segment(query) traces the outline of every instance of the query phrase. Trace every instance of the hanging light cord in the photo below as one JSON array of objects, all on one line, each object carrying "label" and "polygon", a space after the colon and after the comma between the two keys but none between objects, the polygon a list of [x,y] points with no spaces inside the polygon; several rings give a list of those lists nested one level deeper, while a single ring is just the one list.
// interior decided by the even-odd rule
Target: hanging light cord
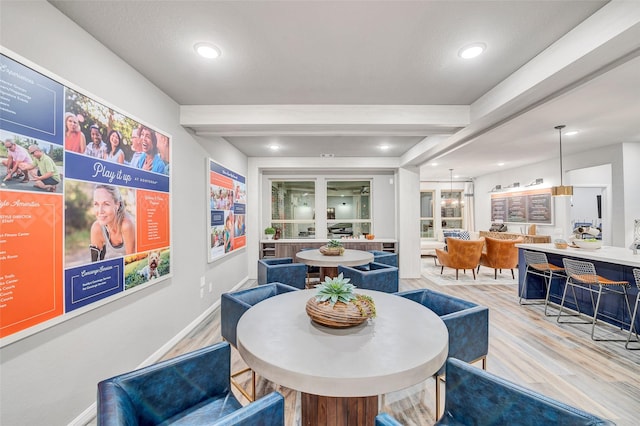
[{"label": "hanging light cord", "polygon": [[559,125],[554,128],[559,130],[559,136],[560,156],[560,177],[561,181],[560,182],[560,186],[563,186],[563,165],[562,144],[562,129],[566,127],[565,125]]},{"label": "hanging light cord", "polygon": [[452,181],[453,177],[452,173],[453,169],[452,168],[448,169],[450,170],[450,197],[452,197]]}]

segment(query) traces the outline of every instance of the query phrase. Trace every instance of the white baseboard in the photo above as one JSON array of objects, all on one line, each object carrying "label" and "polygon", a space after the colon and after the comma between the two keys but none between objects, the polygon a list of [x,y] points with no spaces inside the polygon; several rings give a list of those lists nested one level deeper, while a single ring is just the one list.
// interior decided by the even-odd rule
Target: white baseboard
[{"label": "white baseboard", "polygon": [[[220,298],[183,329],[146,359],[136,368],[141,368],[155,363],[159,360],[170,350],[184,338],[204,320],[209,315],[217,309],[220,305]],[[97,404],[94,402],[78,416],[69,423],[68,426],[85,426],[95,419],[97,412]],[[242,287],[250,279],[246,277],[232,288],[230,291],[234,291]]]}]

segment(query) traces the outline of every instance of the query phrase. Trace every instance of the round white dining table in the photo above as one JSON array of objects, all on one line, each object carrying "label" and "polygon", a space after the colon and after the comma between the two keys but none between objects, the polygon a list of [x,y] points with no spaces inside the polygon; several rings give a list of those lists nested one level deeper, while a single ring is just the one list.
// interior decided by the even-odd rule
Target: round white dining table
[{"label": "round white dining table", "polygon": [[[356,290],[375,299],[377,317],[352,328],[330,328],[315,323],[306,315],[305,303],[316,294],[317,290],[300,290],[271,297],[251,307],[241,318],[237,326],[237,347],[242,358],[256,373],[273,382],[302,392],[302,424],[372,424],[378,409],[377,396],[412,386],[432,377],[444,363],[448,352],[448,331],[440,317],[420,304],[396,295],[368,290]],[[359,410],[364,412],[365,420],[356,420],[353,413]],[[336,404],[337,415],[326,407]]]},{"label": "round white dining table", "polygon": [[334,277],[338,276],[338,265],[353,266],[365,265],[373,261],[374,255],[368,251],[349,249],[345,249],[343,254],[338,256],[324,255],[316,248],[311,250],[304,250],[296,253],[296,260],[310,266],[315,266],[320,267],[320,271],[321,281],[325,276]]}]

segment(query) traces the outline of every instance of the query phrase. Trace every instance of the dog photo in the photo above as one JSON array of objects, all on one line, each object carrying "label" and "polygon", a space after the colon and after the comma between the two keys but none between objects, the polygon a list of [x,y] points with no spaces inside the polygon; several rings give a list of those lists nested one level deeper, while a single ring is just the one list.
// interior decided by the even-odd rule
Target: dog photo
[{"label": "dog photo", "polygon": [[144,277],[145,281],[149,281],[151,279],[159,278],[160,274],[158,268],[160,261],[160,251],[153,251],[148,254],[147,259],[147,265],[138,271],[138,274]]}]

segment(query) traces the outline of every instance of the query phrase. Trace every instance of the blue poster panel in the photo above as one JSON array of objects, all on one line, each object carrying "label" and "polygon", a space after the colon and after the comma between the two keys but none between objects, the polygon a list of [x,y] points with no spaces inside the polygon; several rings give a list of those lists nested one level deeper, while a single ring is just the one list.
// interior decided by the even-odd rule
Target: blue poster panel
[{"label": "blue poster panel", "polygon": [[77,309],[99,305],[106,298],[123,296],[127,291],[168,278],[171,272],[170,229],[170,136],[93,98],[3,54],[0,58],[0,164],[0,259],[2,263],[0,307],[0,339],[18,333],[28,333],[29,329],[53,319],[63,319]]},{"label": "blue poster panel", "polygon": [[207,162],[209,197],[209,219],[208,229],[209,233],[208,256],[209,263],[213,261],[246,246],[246,181],[245,177],[210,159]]}]

